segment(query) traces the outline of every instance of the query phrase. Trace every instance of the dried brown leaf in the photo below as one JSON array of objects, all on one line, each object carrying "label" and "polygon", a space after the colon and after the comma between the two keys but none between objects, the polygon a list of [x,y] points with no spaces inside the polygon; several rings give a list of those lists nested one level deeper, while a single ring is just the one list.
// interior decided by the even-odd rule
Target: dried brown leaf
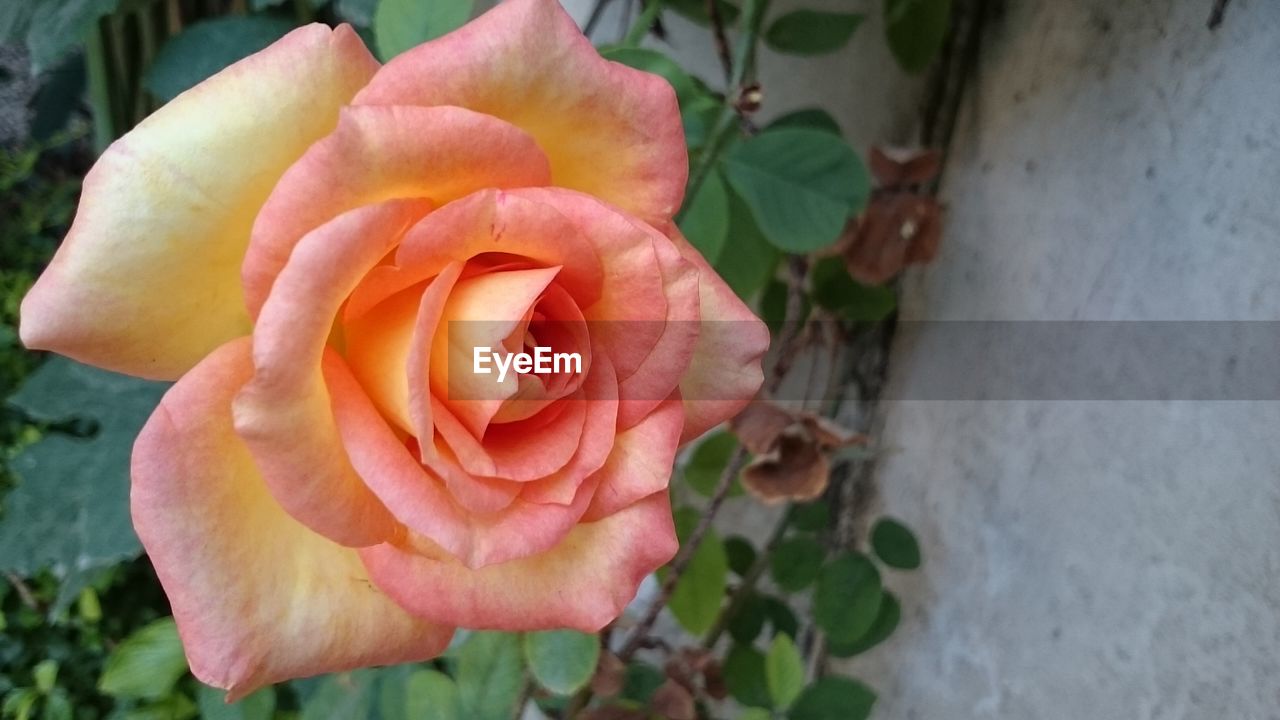
[{"label": "dried brown leaf", "polygon": [[693,696],[686,688],[676,681],[669,679],[655,691],[650,703],[651,710],[669,720],[696,720],[696,710]]}]

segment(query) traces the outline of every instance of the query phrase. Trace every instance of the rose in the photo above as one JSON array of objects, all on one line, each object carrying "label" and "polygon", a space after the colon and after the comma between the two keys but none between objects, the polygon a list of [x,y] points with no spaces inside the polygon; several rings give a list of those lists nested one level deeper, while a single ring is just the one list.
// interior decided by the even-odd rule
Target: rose
[{"label": "rose", "polygon": [[[179,96],[109,148],[86,178],[78,214],[63,246],[23,303],[21,335],[28,347],[53,350],[100,367],[149,378],[178,379],[143,430],[134,449],[131,503],[135,525],[170,599],[193,673],[235,697],[280,679],[367,665],[423,659],[443,651],[455,626],[516,630],[561,627],[596,630],[620,614],[642,578],[673,556],[676,545],[666,491],[677,446],[734,414],[758,389],[767,333],[672,224],[688,173],[673,89],[657,77],[602,60],[554,0],[510,0],[467,26],[379,67],[350,28],[305,27]],[[450,341],[507,347],[542,320],[559,322],[558,341],[583,352],[583,372],[556,379],[518,380],[467,399],[450,392],[475,380],[448,363]]]}]

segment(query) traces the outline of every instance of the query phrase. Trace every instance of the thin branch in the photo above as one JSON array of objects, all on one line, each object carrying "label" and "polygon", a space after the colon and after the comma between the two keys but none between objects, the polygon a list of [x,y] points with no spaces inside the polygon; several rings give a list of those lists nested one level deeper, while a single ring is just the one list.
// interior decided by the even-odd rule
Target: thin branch
[{"label": "thin branch", "polygon": [[584,26],[583,32],[587,37],[591,37],[603,16],[604,11],[608,5],[613,1],[611,0],[597,0]]},{"label": "thin branch", "polygon": [[733,70],[731,52],[724,25],[723,17],[720,6],[720,0],[706,0],[705,4],[712,32],[717,53],[722,66],[726,82],[731,82]]},{"label": "thin branch", "polygon": [[10,571],[5,571],[4,576],[17,592],[24,605],[33,610],[39,610],[39,603],[34,594],[22,578]]},{"label": "thin branch", "polygon": [[663,4],[662,0],[648,0],[641,13],[631,26],[621,43],[625,47],[636,47],[649,33],[661,12]]},{"label": "thin branch", "polygon": [[729,602],[717,617],[713,625],[704,638],[703,647],[709,649],[714,647],[730,622],[754,589],[758,581],[769,567],[772,554],[782,539],[789,522],[792,507],[788,505],[752,566],[743,577],[731,596]]},{"label": "thin branch", "polygon": [[1226,10],[1229,0],[1215,0],[1207,24],[1208,29],[1215,30],[1220,27],[1224,19]]},{"label": "thin branch", "polygon": [[697,549],[710,527],[715,516],[729,493],[733,482],[747,462],[747,451],[739,445],[730,458],[719,480],[712,497],[694,529],[682,544],[679,551],[670,564],[658,596],[649,606],[618,655],[625,663],[641,648],[663,608],[665,608],[676,585],[687,569]]}]

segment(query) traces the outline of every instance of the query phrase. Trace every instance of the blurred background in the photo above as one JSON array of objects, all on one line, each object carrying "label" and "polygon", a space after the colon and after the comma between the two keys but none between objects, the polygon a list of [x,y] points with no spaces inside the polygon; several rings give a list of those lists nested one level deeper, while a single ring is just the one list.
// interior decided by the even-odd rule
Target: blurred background
[{"label": "blurred background", "polygon": [[[872,717],[888,720],[1280,719],[1280,396],[1270,392],[1192,394],[1167,383],[1141,396],[1040,393],[1029,397],[921,399],[940,360],[959,377],[987,372],[987,357],[948,354],[944,322],[1000,321],[1073,332],[1078,322],[1174,323],[1180,349],[1230,384],[1234,367],[1220,335],[1195,329],[1188,321],[1252,324],[1273,336],[1280,310],[1280,4],[1266,0],[777,0],[769,17],[807,8],[859,20],[831,42],[831,17],[762,43],[749,120],[759,126],[818,107],[860,156],[886,146],[941,150],[940,174],[919,189],[945,207],[936,258],[885,283],[890,297],[857,294],[859,331],[842,337],[838,420],[875,437],[875,452],[842,458],[827,497],[832,542],[864,545],[870,517],[889,513],[913,528],[925,561],[917,572],[886,572],[902,607],[897,630],[873,652],[822,659],[826,671],[858,677],[879,694]],[[4,717],[85,718],[437,717],[409,703],[409,668],[292,683],[233,707],[189,677],[172,633],[166,602],[128,526],[124,466],[130,441],[163,388],[68,367],[33,376],[44,360],[20,349],[15,333],[18,302],[66,229],[84,172],[104,145],[180,91],[306,21],[352,22],[384,58],[418,41],[378,27],[378,1],[286,2],[267,0],[0,0],[0,394],[10,398],[0,411],[1,584],[0,685]],[[660,51],[725,102],[718,52],[702,3],[667,2],[635,44]],[[634,0],[564,0],[598,46],[624,41],[646,6]],[[720,534],[759,542],[779,511],[738,497],[716,519]],[[778,251],[766,250],[734,287],[763,310],[780,270]],[[1138,354],[1137,375],[1162,373],[1160,347]],[[735,687],[716,717],[738,717],[751,698]],[[695,456],[685,459],[681,483],[706,473]],[[658,631],[673,636],[689,623],[663,614]],[[1053,367],[1054,358],[1030,354],[1025,362]],[[825,309],[839,313],[851,307],[844,296]],[[792,603],[804,623],[809,601]],[[483,8],[442,9],[464,17]]]}]

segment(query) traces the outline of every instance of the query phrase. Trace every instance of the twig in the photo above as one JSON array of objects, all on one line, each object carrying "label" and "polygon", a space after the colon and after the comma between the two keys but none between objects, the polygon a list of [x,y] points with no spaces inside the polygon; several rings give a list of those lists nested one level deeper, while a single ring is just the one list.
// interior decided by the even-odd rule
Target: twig
[{"label": "twig", "polygon": [[772,554],[783,537],[790,518],[792,506],[788,505],[752,566],[748,570],[731,596],[728,604],[717,617],[713,625],[703,639],[703,647],[709,649],[715,645],[754,588],[760,578],[769,567]]},{"label": "twig", "polygon": [[720,0],[706,0],[705,4],[712,31],[717,54],[722,65],[726,82],[731,82],[733,67],[730,48],[725,30],[723,18],[719,4]]},{"label": "twig", "polygon": [[783,324],[780,334],[773,370],[764,387],[764,392],[769,395],[775,394],[788,373],[797,354],[791,347],[800,333],[803,323],[800,317],[803,308],[804,296],[804,283],[808,268],[807,260],[803,256],[791,255],[788,259],[788,293]]},{"label": "twig", "polygon": [[4,576],[17,592],[24,605],[33,610],[39,610],[39,603],[34,594],[22,578],[11,571],[5,571]]},{"label": "twig", "polygon": [[603,16],[603,12],[613,0],[597,0],[584,26],[583,31],[586,36],[591,37]]},{"label": "twig", "polygon": [[648,0],[641,13],[631,26],[621,44],[625,47],[636,47],[647,36],[662,10],[662,0]]},{"label": "twig", "polygon": [[1229,0],[1215,0],[1207,24],[1208,29],[1215,30],[1221,25],[1224,19],[1226,10]]},{"label": "twig", "polygon": [[747,462],[747,451],[739,445],[730,458],[718,482],[712,497],[694,529],[682,544],[679,551],[670,564],[657,598],[652,602],[633,630],[628,640],[617,655],[625,663],[640,649],[662,610],[666,606],[675,587],[692,560],[697,548],[709,529],[715,516],[729,493],[733,482]]}]

